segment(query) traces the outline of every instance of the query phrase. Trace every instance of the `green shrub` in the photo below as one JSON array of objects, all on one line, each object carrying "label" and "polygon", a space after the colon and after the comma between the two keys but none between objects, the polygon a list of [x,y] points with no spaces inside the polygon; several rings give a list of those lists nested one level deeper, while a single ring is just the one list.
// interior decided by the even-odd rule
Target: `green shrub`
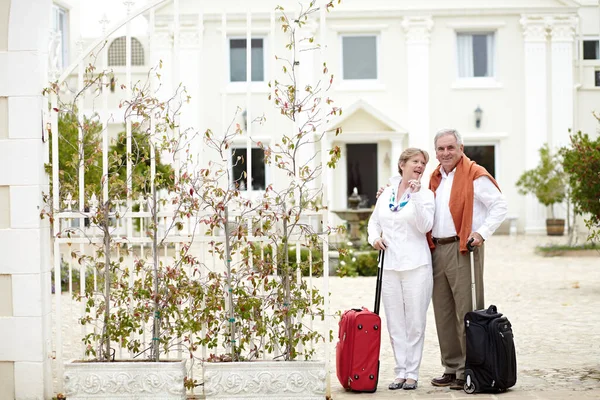
[{"label": "green shrub", "polygon": [[571,199],[576,213],[586,215],[586,224],[590,232],[588,240],[600,239],[600,203],[599,199],[600,193],[600,137],[591,138],[588,134],[578,133],[570,135],[570,145],[561,149],[561,153],[563,160],[564,169],[568,175],[568,180],[571,190]]},{"label": "green shrub", "polygon": [[533,169],[523,172],[516,183],[517,188],[519,193],[523,195],[531,194],[535,195],[539,202],[544,205],[551,207],[551,217],[554,218],[554,204],[560,203],[565,199],[567,182],[566,181],[566,176],[562,168],[560,156],[551,152],[548,144],[544,144],[539,150],[540,158],[539,165]]},{"label": "green shrub", "polygon": [[348,244],[340,244],[337,248],[339,255],[339,265],[337,271],[337,275],[342,277],[349,276],[377,276],[378,260],[378,251],[374,250],[360,251],[356,250]]},{"label": "green shrub", "polygon": [[342,277],[354,277],[358,276],[358,272],[357,272],[355,263],[350,261],[351,262],[348,262],[341,257],[340,256],[338,263],[338,265],[336,271],[337,276]]},{"label": "green shrub", "polygon": [[[261,265],[269,267],[273,265],[273,256],[272,245],[267,245],[263,247],[264,256],[264,260],[261,264],[261,252],[260,245],[255,243],[253,246],[253,265],[257,266]],[[312,276],[319,277],[323,275],[323,268],[322,253],[320,249],[312,250]],[[300,269],[303,276],[309,276],[310,269],[309,256],[310,252],[308,248],[302,247],[300,257]],[[295,271],[297,267],[296,245],[288,247],[288,258],[291,269]],[[280,274],[283,263],[281,256],[283,253],[283,245],[279,245],[277,254],[278,256],[278,274]]]},{"label": "green shrub", "polygon": [[[376,276],[378,265],[378,251],[374,250],[366,251],[357,251],[353,248],[346,245],[341,245],[333,249],[339,251],[339,262],[336,272],[338,276],[343,277],[368,276]],[[265,261],[261,262],[261,255],[260,245],[255,243],[252,247],[253,257],[253,264],[255,268],[273,268],[272,257],[272,245],[265,245],[263,249]],[[323,275],[323,267],[322,254],[321,250],[312,250],[312,276],[319,277]],[[302,276],[309,276],[309,249],[303,247],[301,250],[301,260],[300,267]],[[288,251],[290,267],[295,271],[297,267],[296,258],[296,246],[291,246]],[[277,273],[280,274],[282,265],[281,256],[283,250],[283,245],[278,245],[278,268]]]},{"label": "green shrub", "polygon": [[548,253],[555,253],[563,251],[578,250],[596,250],[600,251],[600,243],[592,241],[579,245],[569,245],[555,244],[536,246],[535,251],[541,254]]},{"label": "green shrub", "polygon": [[357,271],[360,276],[376,276],[378,268],[378,251],[370,251],[365,253],[359,254],[356,258],[356,267]]},{"label": "green shrub", "polygon": [[[69,280],[71,280],[73,294],[80,294],[80,269],[78,264],[72,265],[71,274],[69,274],[69,264],[65,261],[61,259],[61,293],[65,293],[69,291]],[[87,266],[86,279],[86,292],[93,288],[94,283],[93,268]],[[52,293],[55,293],[55,280],[54,269],[51,272],[51,287]]]}]

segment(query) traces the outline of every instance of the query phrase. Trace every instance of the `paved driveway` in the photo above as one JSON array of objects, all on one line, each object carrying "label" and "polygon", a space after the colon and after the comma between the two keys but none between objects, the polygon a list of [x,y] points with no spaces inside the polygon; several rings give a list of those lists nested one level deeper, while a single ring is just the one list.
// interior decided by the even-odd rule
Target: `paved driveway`
[{"label": "paved driveway", "polygon": [[[545,258],[534,254],[534,245],[557,241],[564,242],[565,238],[518,236],[494,236],[487,242],[485,272],[486,304],[495,304],[511,321],[515,335],[518,369],[518,382],[514,388],[500,395],[477,395],[476,399],[527,399],[600,398],[600,253],[590,257],[557,257]],[[387,332],[382,343],[379,391],[374,394],[344,393],[334,373],[332,377],[332,399],[337,400],[372,398],[452,399],[473,398],[462,391],[451,391],[446,388],[434,388],[429,382],[431,378],[442,373],[432,306],[429,306],[425,346],[420,373],[419,389],[412,391],[388,391],[387,386],[393,379],[393,358]],[[332,278],[331,285],[333,310],[340,310],[363,305],[372,308],[375,278]]]}]

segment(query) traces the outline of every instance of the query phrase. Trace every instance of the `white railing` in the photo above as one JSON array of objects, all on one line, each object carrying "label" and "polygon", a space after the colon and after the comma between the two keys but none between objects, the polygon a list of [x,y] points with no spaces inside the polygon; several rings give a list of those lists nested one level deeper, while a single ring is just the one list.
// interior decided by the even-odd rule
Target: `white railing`
[{"label": "white railing", "polygon": [[[73,253],[90,256],[104,238],[100,229],[92,220],[101,206],[111,200],[108,184],[102,183],[102,193],[86,193],[86,174],[83,162],[79,162],[76,200],[72,194],[61,194],[61,183],[59,136],[59,96],[69,97],[78,92],[75,110],[79,121],[83,120],[87,104],[100,96],[99,120],[102,124],[101,141],[103,179],[109,175],[109,124],[115,117],[109,109],[110,98],[108,75],[102,75],[103,91],[99,94],[84,90],[85,84],[86,66],[92,57],[97,57],[100,71],[108,71],[107,51],[110,38],[121,26],[126,28],[125,100],[131,97],[133,87],[131,59],[131,22],[144,14],[149,18],[149,60],[153,60],[155,12],[158,6],[173,3],[173,16],[171,82],[175,88],[184,77],[179,76],[181,58],[179,0],[159,0],[133,11],[129,9],[127,16],[109,28],[103,20],[104,34],[81,52],[73,63],[62,71],[56,83],[62,90],[48,94],[49,111],[46,117],[53,134],[52,151],[52,197],[54,278],[53,335],[55,393],[62,390],[63,363],[71,359],[83,359],[86,349],[81,339],[93,329],[78,322],[86,314],[86,304],[73,295],[84,293],[92,286],[95,291],[100,291],[99,283],[102,279],[95,268],[85,262],[79,263]],[[206,235],[206,226],[198,222],[206,216],[198,212],[183,218],[175,212],[169,200],[159,206],[157,213],[157,235],[161,238],[159,259],[166,264],[172,263],[183,246],[191,246],[194,256],[202,258],[203,271],[198,276],[205,277],[208,272],[224,268],[223,260],[210,251],[216,243],[223,243],[225,239],[223,232],[214,230]],[[130,195],[118,200],[112,199],[111,240],[127,249],[122,263],[133,281],[135,267],[139,261],[154,262],[152,253],[153,238],[146,230],[154,216],[148,204],[148,197],[134,198]],[[311,318],[305,320],[309,329],[317,329],[326,340],[320,343],[310,342],[310,348],[321,346],[317,355],[324,358],[329,372],[329,321],[328,242],[323,240],[321,246],[323,278],[317,280],[313,275],[312,253],[308,256],[310,273],[305,279],[298,268],[295,275],[297,281],[306,279],[311,287],[319,281],[322,286],[321,292],[324,299],[325,323],[315,327]],[[248,123],[244,143],[247,153],[247,182],[252,182],[252,168],[251,149],[254,143],[252,117],[260,113],[253,104],[253,86],[248,83],[243,106]],[[223,49],[228,47],[227,39],[228,16],[226,12],[208,14],[201,10],[198,14],[199,50],[201,57],[203,50],[204,18],[219,19]],[[133,167],[130,155],[132,151],[132,118],[125,118],[127,157],[127,193],[133,193]],[[245,14],[246,59],[247,81],[251,82],[251,43],[254,13],[248,10]],[[329,217],[327,208],[322,208],[317,212],[305,213],[301,221],[322,231],[328,226]],[[260,16],[268,16],[271,39],[269,71],[273,78],[275,71],[275,56],[276,19],[274,11],[261,11]],[[224,128],[228,123],[227,75],[223,73],[221,92],[221,123]],[[262,235],[254,236],[249,229],[248,242],[259,245],[260,253],[259,260],[265,261],[266,238]],[[298,233],[291,237],[290,246],[296,249],[296,262],[299,266],[304,237]],[[213,351],[205,345],[194,352],[195,359],[206,360]],[[152,342],[152,329],[146,329],[138,336],[148,348]],[[321,167],[325,165],[328,150],[326,141],[322,141],[316,151],[321,153]],[[173,161],[175,179],[186,170],[178,156]],[[114,345],[118,357],[125,358],[138,356],[120,346]],[[201,167],[214,157],[204,149],[195,167]],[[321,40],[325,38],[325,12],[322,6],[319,23]],[[323,191],[323,204],[327,204],[327,175],[323,173],[320,184]],[[78,132],[78,152],[83,155],[83,130],[80,125]],[[272,353],[262,352],[262,358],[277,357],[283,351],[276,346]],[[151,181],[155,178],[156,164],[152,156]],[[200,373],[197,366],[189,369],[192,378]],[[170,355],[176,357],[183,356],[179,346]],[[226,71],[227,56],[223,55],[221,71]],[[64,83],[77,84],[74,90],[64,89]],[[150,80],[151,90],[159,90],[156,80]],[[248,185],[246,196],[253,199],[252,185]],[[323,53],[314,59],[316,65],[322,65]],[[151,121],[149,127],[151,135],[155,133],[155,122]],[[275,264],[279,256],[274,246],[272,258]],[[257,214],[246,214],[250,225]],[[265,337],[254,337],[255,343],[264,343]],[[168,199],[170,194],[160,192],[159,199]],[[182,135],[176,127],[171,133],[175,137]],[[207,100],[200,96],[197,105],[202,106]],[[181,224],[181,229],[171,229],[175,223]],[[282,125],[273,127],[273,131],[282,129]],[[212,79],[201,74],[199,79]],[[255,259],[250,256],[250,268]],[[281,229],[276,223],[272,229]],[[204,122],[200,116],[198,123]],[[236,217],[235,209],[231,214]]]},{"label": "white railing", "polygon": [[[71,256],[72,249],[76,247],[81,254],[92,255],[102,243],[103,239],[97,227],[92,224],[71,228],[72,222],[81,220],[81,214],[68,211],[55,214],[55,222],[68,227],[60,232],[72,231],[69,237],[58,237],[54,239],[59,251],[56,256],[60,268],[54,272],[61,278],[54,280],[56,324],[55,329],[56,346],[62,342],[62,348],[57,352],[56,369],[60,371],[59,363],[73,359],[83,359],[87,348],[80,339],[90,332],[90,327],[83,327],[79,330],[71,330],[75,326],[80,326],[79,320],[85,313],[85,304],[74,295],[87,292],[91,284],[94,293],[100,293],[102,288],[99,284],[101,278],[93,264],[77,264],[77,259]],[[211,244],[224,242],[225,238],[222,232],[215,232],[214,236],[194,235],[191,231],[194,222],[189,219],[181,234],[167,234],[159,251],[160,262],[172,266],[182,246],[190,245],[194,247],[190,253],[202,260],[204,270],[200,274],[199,279],[209,272],[222,272],[225,267],[223,260],[210,254]],[[128,255],[124,254],[123,267],[128,273],[132,273],[133,266],[140,261],[152,263],[152,254],[144,255],[151,252],[152,238],[144,234],[144,220],[150,218],[151,213],[143,208],[136,212],[127,212],[125,208],[121,211],[131,220],[138,220],[140,232],[130,236],[125,236],[126,230],[123,226],[115,225],[113,242],[127,246],[132,253]],[[312,288],[323,279],[314,280],[312,254],[309,248],[309,275],[302,278],[300,268],[296,269],[295,276],[296,281],[307,280],[308,287]],[[175,218],[171,212],[162,210],[158,212],[160,232],[164,234]],[[246,240],[260,248],[259,260],[266,261],[264,250],[268,244],[268,239],[263,236],[248,236]],[[298,235],[290,239],[290,248],[296,251],[296,259],[290,261],[300,265],[303,246],[302,236]],[[209,353],[218,355],[227,349],[212,349],[203,346],[193,353],[196,360],[206,360]],[[115,344],[114,346],[117,358],[134,358],[139,356]],[[151,328],[148,324],[140,336],[144,348],[149,347],[151,342]],[[273,352],[264,351],[261,355],[262,359],[278,358],[283,351],[276,346]],[[175,347],[175,351],[167,353],[165,358],[181,358],[183,351],[181,347]],[[316,213],[305,218],[308,225],[314,224],[323,216]],[[307,318],[303,321],[311,332],[316,329],[312,318]],[[252,339],[260,349],[264,345],[265,337],[257,336]],[[199,363],[190,369],[190,377],[198,376],[200,372]],[[275,264],[281,256],[275,246],[272,259]],[[319,325],[318,330],[324,338],[328,337],[323,326]],[[90,210],[84,214],[90,218],[95,214],[91,204]],[[310,350],[322,344],[309,341]],[[327,263],[320,260],[323,272],[328,270]],[[241,260],[239,252],[233,260],[239,264]],[[325,357],[324,349],[320,349],[318,358]],[[276,279],[277,269],[272,278]],[[203,218],[197,214],[194,218]],[[250,258],[251,267],[254,259]],[[139,277],[132,275],[132,279]],[[298,351],[303,351],[301,346]]]}]

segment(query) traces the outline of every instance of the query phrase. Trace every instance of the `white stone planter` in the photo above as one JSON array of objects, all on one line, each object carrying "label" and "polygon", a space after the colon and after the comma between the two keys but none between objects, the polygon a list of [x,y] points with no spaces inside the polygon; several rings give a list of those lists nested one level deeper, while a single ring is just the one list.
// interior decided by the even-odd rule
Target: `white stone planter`
[{"label": "white stone planter", "polygon": [[186,374],[185,361],[174,361],[152,362],[142,361],[90,362],[78,361],[65,364],[64,381],[65,396],[70,400],[89,399],[126,399],[130,400],[155,399],[168,400],[175,399],[179,400],[187,398],[184,386],[184,378]]},{"label": "white stone planter", "polygon": [[321,400],[325,399],[326,378],[325,363],[316,361],[254,361],[250,362],[240,362],[204,363],[204,391],[207,399],[227,399],[231,400],[246,399],[263,399],[267,398],[283,400],[291,399],[316,400]]}]

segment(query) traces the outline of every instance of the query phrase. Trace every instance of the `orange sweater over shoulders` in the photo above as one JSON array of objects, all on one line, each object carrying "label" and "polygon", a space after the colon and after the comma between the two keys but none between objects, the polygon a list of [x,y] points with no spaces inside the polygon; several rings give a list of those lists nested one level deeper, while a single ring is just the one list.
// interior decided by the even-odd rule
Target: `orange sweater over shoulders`
[{"label": "orange sweater over shoulders", "polygon": [[[472,231],[474,192],[473,181],[481,176],[485,176],[489,178],[500,191],[499,186],[493,177],[488,173],[486,169],[463,155],[457,164],[450,195],[449,206],[453,221],[460,240],[460,252],[464,254],[468,252],[466,245],[469,236]],[[429,189],[435,193],[441,182],[442,176],[440,169],[442,165],[438,165],[432,174],[429,184]],[[430,247],[434,248],[433,242],[430,239]]]}]

